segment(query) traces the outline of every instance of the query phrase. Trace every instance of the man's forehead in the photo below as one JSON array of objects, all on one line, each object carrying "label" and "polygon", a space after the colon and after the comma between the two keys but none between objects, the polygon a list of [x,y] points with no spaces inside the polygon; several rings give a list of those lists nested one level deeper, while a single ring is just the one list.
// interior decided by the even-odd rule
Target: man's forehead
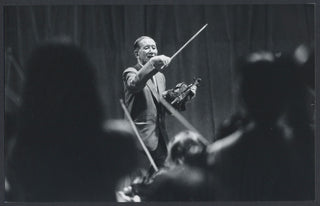
[{"label": "man's forehead", "polygon": [[140,46],[151,45],[156,45],[155,41],[151,38],[145,38],[140,41]]}]

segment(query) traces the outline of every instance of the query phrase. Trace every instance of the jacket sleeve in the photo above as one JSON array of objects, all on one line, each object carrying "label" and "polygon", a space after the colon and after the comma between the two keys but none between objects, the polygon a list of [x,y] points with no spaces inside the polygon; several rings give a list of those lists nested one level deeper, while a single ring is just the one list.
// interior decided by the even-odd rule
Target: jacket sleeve
[{"label": "jacket sleeve", "polygon": [[123,80],[126,87],[132,92],[138,92],[142,90],[145,86],[147,81],[155,74],[159,71],[156,69],[155,68],[149,60],[138,72],[135,68],[131,67],[127,68],[123,73]]}]

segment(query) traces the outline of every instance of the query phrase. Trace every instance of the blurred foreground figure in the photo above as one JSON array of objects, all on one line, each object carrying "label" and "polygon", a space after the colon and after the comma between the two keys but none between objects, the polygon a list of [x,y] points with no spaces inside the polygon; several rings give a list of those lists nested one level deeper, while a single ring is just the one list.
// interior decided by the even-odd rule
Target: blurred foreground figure
[{"label": "blurred foreground figure", "polygon": [[134,138],[129,126],[124,124],[124,122],[112,121],[103,127],[103,112],[97,92],[94,70],[90,61],[85,54],[77,47],[70,43],[57,41],[45,44],[35,49],[28,60],[26,67],[26,79],[24,87],[17,140],[10,157],[7,175],[12,188],[12,201],[31,201],[35,202],[42,201],[50,202],[59,201],[115,201],[114,185],[119,178],[132,170],[136,162],[136,150]]},{"label": "blurred foreground figure", "polygon": [[260,52],[249,55],[239,66],[240,80],[240,93],[243,109],[236,118],[238,127],[227,136],[208,146],[208,162],[213,179],[215,200],[246,201],[272,200],[276,201],[283,200],[314,200],[314,132],[311,125],[313,121],[307,111],[309,106],[307,102],[308,90],[298,74],[296,65],[291,58],[283,57],[276,58],[271,52]]},{"label": "blurred foreground figure", "polygon": [[126,194],[128,199],[132,196],[132,200],[138,195],[142,201],[199,201],[212,200],[211,192],[210,188],[211,188],[206,167],[206,145],[202,142],[198,134],[190,131],[185,131],[178,134],[170,141],[168,146],[169,152],[167,160],[165,162],[165,167],[162,168],[149,179],[138,179],[129,187],[124,189],[122,193],[124,195]]}]

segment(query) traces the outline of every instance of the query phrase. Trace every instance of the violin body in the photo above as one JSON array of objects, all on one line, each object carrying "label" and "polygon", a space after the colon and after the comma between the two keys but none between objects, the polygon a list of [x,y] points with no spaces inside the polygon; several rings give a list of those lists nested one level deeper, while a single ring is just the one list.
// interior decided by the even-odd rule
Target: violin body
[{"label": "violin body", "polygon": [[195,94],[192,89],[192,88],[200,86],[199,85],[201,80],[200,78],[196,78],[192,84],[188,85],[184,82],[178,83],[175,88],[168,90],[163,94],[164,99],[168,102],[176,109],[179,111],[185,111],[185,105],[188,101],[192,99],[192,98]]}]

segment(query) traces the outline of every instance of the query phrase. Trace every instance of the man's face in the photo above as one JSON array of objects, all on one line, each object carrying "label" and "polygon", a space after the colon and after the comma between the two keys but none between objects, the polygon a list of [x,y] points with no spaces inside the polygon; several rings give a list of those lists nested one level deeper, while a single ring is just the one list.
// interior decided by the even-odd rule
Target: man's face
[{"label": "man's face", "polygon": [[145,38],[141,40],[139,44],[140,46],[140,47],[137,52],[137,55],[136,53],[139,62],[143,65],[147,63],[152,57],[157,55],[158,53],[157,47],[155,42],[153,39],[149,38]]}]

